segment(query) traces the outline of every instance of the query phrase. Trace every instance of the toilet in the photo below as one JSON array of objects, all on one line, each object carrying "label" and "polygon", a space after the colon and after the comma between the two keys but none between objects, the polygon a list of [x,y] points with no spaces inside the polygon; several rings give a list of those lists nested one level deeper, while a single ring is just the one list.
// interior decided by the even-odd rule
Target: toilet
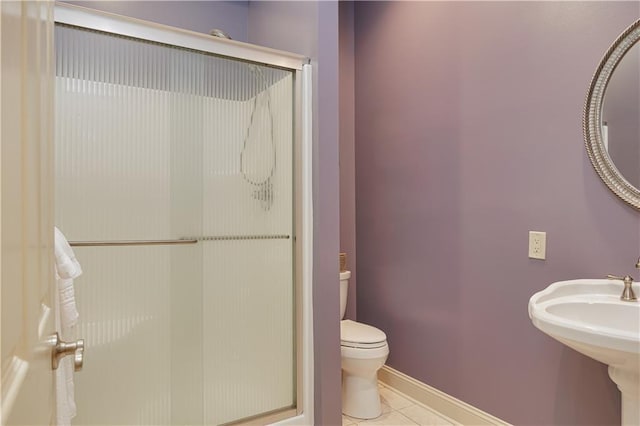
[{"label": "toilet", "polygon": [[381,415],[382,411],[377,381],[377,371],[384,365],[389,353],[389,349],[385,333],[375,327],[349,320],[344,320],[347,299],[348,281],[351,275],[350,271],[340,272],[341,341],[342,389],[342,413],[354,418],[368,419],[375,418]]}]

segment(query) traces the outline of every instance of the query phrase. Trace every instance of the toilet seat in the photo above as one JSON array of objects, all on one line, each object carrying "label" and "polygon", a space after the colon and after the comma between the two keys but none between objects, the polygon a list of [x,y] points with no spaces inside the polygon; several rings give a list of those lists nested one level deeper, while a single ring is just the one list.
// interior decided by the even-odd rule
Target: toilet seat
[{"label": "toilet seat", "polygon": [[363,349],[375,349],[387,346],[386,338],[386,334],[375,327],[349,320],[341,320],[341,346],[345,347]]},{"label": "toilet seat", "polygon": [[341,358],[343,359],[370,360],[380,358],[386,358],[389,353],[389,347],[387,343],[385,343],[381,346],[376,348],[357,348],[341,345]]}]

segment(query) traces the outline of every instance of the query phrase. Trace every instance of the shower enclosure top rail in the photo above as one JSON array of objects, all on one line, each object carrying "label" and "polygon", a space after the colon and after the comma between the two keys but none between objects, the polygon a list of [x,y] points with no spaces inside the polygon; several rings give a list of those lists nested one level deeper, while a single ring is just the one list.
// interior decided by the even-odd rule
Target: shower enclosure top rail
[{"label": "shower enclosure top rail", "polygon": [[280,239],[289,239],[291,235],[281,234],[275,235],[238,235],[216,236],[209,236],[190,238],[185,238],[170,240],[118,240],[96,241],[69,241],[71,247],[86,247],[109,246],[138,246],[161,245],[174,245],[195,244],[200,241],[219,241],[242,240],[257,240]]},{"label": "shower enclosure top rail", "polygon": [[301,70],[303,65],[311,63],[308,57],[301,55],[242,42],[190,31],[114,14],[63,3],[56,2],[54,18],[56,22],[83,28],[121,35],[130,37],[214,54],[294,70]]}]

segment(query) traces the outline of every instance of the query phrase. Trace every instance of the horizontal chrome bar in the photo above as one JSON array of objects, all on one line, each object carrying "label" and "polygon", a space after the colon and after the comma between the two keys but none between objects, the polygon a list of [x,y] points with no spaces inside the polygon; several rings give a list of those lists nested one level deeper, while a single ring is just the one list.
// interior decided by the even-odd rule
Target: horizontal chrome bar
[{"label": "horizontal chrome bar", "polygon": [[69,244],[73,247],[117,246],[142,246],[165,245],[172,245],[195,244],[200,241],[218,241],[241,240],[256,240],[279,239],[290,239],[290,235],[282,234],[274,235],[239,235],[217,236],[209,236],[168,240],[123,240],[101,241],[70,241]]},{"label": "horizontal chrome bar", "polygon": [[177,239],[175,240],[123,240],[101,241],[69,241],[70,246],[75,247],[105,246],[137,246],[160,245],[170,245],[193,244],[199,242],[195,239]]},{"label": "horizontal chrome bar", "polygon": [[196,240],[201,241],[215,241],[238,240],[256,240],[279,239],[289,239],[291,235],[281,234],[274,235],[239,235],[217,236],[213,236],[195,237]]}]

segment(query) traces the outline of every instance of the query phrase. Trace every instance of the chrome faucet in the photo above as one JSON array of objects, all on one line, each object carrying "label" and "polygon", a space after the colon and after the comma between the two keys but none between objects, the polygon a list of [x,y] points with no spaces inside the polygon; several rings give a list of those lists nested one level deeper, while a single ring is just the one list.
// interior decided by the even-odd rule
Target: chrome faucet
[{"label": "chrome faucet", "polygon": [[623,292],[620,298],[623,301],[628,301],[630,302],[637,301],[637,297],[636,297],[632,287],[633,282],[633,278],[627,275],[627,276],[622,277],[611,275],[607,275],[608,280],[609,279],[622,280],[624,284]]},{"label": "chrome faucet", "polygon": [[[622,280],[624,284],[623,292],[620,298],[623,301],[628,301],[630,302],[637,301],[637,298],[633,290],[632,286],[634,281],[632,277],[628,275],[622,277],[611,275],[607,275],[607,278],[610,279]],[[636,269],[640,269],[640,257],[635,265]]]}]

